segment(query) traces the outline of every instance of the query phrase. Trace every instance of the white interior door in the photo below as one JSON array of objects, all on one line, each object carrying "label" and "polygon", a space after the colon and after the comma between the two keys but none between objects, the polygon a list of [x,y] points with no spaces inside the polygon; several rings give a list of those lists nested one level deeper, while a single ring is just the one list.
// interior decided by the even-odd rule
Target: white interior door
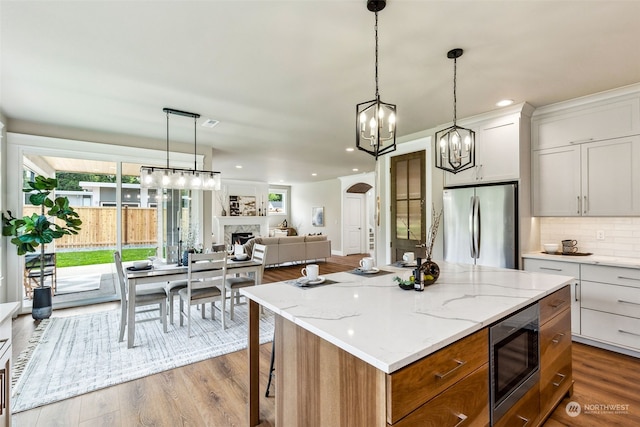
[{"label": "white interior door", "polygon": [[365,231],[363,226],[364,222],[364,194],[346,193],[345,212],[345,255],[364,253],[363,246]]}]

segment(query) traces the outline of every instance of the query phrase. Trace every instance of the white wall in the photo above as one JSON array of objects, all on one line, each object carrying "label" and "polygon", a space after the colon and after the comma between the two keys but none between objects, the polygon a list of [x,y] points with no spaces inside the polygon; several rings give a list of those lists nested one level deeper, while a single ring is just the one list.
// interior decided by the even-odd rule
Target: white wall
[{"label": "white wall", "polygon": [[[341,186],[339,179],[332,179],[313,183],[295,184],[291,186],[291,222],[289,225],[296,228],[299,235],[303,235],[311,233],[321,233],[328,236],[331,241],[332,252],[342,250]],[[311,215],[312,207],[324,207],[324,215],[325,227],[314,227],[311,223]]]},{"label": "white wall", "polygon": [[[580,252],[590,252],[596,255],[607,256],[640,258],[640,217],[568,217],[564,218],[550,217],[548,218],[538,218],[540,225],[540,235],[541,243],[559,243],[565,239],[577,239]],[[596,235],[597,231],[604,231],[605,240],[597,240]],[[534,248],[534,250],[542,250],[542,248]]]}]

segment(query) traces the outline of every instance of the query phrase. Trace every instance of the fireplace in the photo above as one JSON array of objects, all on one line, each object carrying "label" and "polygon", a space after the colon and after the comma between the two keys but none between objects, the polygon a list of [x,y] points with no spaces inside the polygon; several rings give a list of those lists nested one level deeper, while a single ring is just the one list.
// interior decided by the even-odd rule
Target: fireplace
[{"label": "fireplace", "polygon": [[254,237],[254,236],[252,232],[235,232],[231,234],[231,241],[235,244],[244,244],[249,240]]}]

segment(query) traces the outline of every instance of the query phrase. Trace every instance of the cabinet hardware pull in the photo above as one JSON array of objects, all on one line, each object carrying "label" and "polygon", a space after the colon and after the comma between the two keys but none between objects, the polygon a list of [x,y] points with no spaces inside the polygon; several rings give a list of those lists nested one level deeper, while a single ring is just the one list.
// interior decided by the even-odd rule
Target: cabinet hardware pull
[{"label": "cabinet hardware pull", "polygon": [[579,284],[576,282],[574,285],[574,297],[575,301],[579,301],[578,294],[578,288]]},{"label": "cabinet hardware pull", "polygon": [[640,279],[638,278],[629,277],[623,276],[618,276],[618,280],[619,279],[629,280],[640,281]]},{"label": "cabinet hardware pull", "polygon": [[565,301],[563,300],[559,300],[561,301],[556,301],[552,303],[551,303],[548,305],[554,309],[555,309],[565,304]]},{"label": "cabinet hardware pull", "polygon": [[453,427],[458,427],[464,423],[464,421],[469,417],[462,413],[458,414],[456,414],[456,416],[460,421]]},{"label": "cabinet hardware pull", "polygon": [[559,387],[562,382],[563,382],[566,377],[566,375],[559,373],[555,373],[557,374],[555,375],[560,377],[560,381],[551,383],[555,386],[558,387]]},{"label": "cabinet hardware pull", "polygon": [[560,271],[558,272],[562,271],[562,269],[547,267],[540,267],[541,270]]},{"label": "cabinet hardware pull", "polygon": [[636,305],[640,305],[640,303],[636,302],[629,301],[618,299],[618,302],[621,303]]},{"label": "cabinet hardware pull", "polygon": [[588,209],[587,196],[584,196],[584,202],[583,213],[586,214],[587,214]]},{"label": "cabinet hardware pull", "polygon": [[529,419],[526,418],[519,415],[516,416],[521,420],[524,421],[524,424],[522,424],[522,427],[524,427],[529,423]]},{"label": "cabinet hardware pull", "polygon": [[436,373],[435,375],[438,379],[442,379],[449,375],[467,363],[465,361],[454,359],[453,359],[456,364],[457,364],[455,367],[448,371],[444,373]]},{"label": "cabinet hardware pull", "polygon": [[576,144],[590,142],[594,140],[593,138],[586,138],[586,139],[570,141],[569,144]]},{"label": "cabinet hardware pull", "polygon": [[[566,335],[563,333],[557,333],[553,338],[551,341],[556,344],[559,343],[560,339]],[[556,338],[557,337],[559,338]]]},{"label": "cabinet hardware pull", "polygon": [[624,330],[620,329],[617,331],[621,333],[637,336],[640,336],[640,334]]},{"label": "cabinet hardware pull", "polygon": [[577,199],[577,214],[580,214],[581,210],[580,196],[578,194]]}]

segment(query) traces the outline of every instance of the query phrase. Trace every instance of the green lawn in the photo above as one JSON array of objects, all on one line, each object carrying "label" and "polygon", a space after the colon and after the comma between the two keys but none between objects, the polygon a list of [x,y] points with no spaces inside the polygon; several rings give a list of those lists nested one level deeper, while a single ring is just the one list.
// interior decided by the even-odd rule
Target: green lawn
[{"label": "green lawn", "polygon": [[[91,251],[63,252],[56,253],[56,267],[66,267],[88,265],[114,263],[113,250],[93,250]],[[122,261],[128,261],[141,260],[155,254],[155,247],[151,248],[122,249]]]}]

